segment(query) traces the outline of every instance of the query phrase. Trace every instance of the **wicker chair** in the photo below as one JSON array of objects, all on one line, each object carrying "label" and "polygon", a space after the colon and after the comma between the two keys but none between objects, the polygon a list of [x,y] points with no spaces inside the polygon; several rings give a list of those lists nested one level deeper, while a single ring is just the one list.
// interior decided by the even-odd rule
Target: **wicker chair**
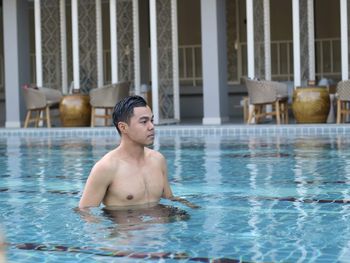
[{"label": "wicker chair", "polygon": [[62,93],[60,91],[43,87],[37,88],[23,87],[24,98],[27,110],[26,118],[25,119],[24,128],[26,128],[32,123],[34,123],[35,127],[38,127],[40,121],[46,121],[47,127],[51,129],[51,125],[50,110],[53,109],[58,109],[60,101],[62,97]]},{"label": "wicker chair", "polygon": [[[255,123],[259,123],[260,119],[267,116],[276,116],[276,124],[288,123],[288,94],[287,85],[275,81],[257,80],[246,79],[246,85],[248,92],[249,99],[249,103],[254,107],[250,110],[247,123],[250,124],[255,118]],[[266,108],[267,105],[272,105],[272,110],[268,111]]]},{"label": "wicker chair", "polygon": [[343,80],[345,81],[340,81],[337,85],[336,91],[337,105],[337,124],[338,124],[345,121],[347,117],[350,113],[349,105],[350,101],[350,80]]},{"label": "wicker chair", "polygon": [[[94,127],[96,118],[100,118],[104,119],[104,126],[108,126],[109,124],[108,120],[111,120],[112,116],[112,111],[117,102],[122,99],[129,95],[130,86],[130,82],[119,82],[121,83],[112,84],[104,86],[100,88],[92,89],[90,92],[91,117],[91,127]],[[105,113],[98,113],[97,110],[100,109]]]}]

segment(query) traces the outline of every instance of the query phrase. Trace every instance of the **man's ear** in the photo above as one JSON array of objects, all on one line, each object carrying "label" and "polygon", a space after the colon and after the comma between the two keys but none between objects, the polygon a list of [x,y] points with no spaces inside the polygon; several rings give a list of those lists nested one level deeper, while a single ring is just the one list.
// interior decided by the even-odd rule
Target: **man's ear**
[{"label": "man's ear", "polygon": [[126,133],[128,127],[127,123],[123,122],[118,122],[118,127],[121,132],[122,133]]}]

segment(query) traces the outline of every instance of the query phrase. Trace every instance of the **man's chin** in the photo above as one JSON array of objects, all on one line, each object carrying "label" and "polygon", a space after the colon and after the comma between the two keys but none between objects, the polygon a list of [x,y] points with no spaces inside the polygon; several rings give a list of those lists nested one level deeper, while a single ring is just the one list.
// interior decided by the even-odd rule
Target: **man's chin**
[{"label": "man's chin", "polygon": [[147,138],[147,143],[146,141],[148,147],[149,146],[150,146],[154,144],[154,136],[151,136]]},{"label": "man's chin", "polygon": [[152,138],[146,138],[148,139],[144,141],[144,146],[152,146],[154,143],[154,138],[150,139]]},{"label": "man's chin", "polygon": [[153,142],[150,142],[146,143],[146,146],[153,146],[154,144],[154,140],[151,141]]}]

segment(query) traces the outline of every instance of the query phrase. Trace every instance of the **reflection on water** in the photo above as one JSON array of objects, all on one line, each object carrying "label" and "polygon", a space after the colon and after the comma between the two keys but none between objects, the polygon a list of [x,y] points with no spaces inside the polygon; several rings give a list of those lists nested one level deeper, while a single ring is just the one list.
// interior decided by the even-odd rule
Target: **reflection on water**
[{"label": "reflection on water", "polygon": [[161,204],[157,204],[157,205],[149,207],[141,208],[128,208],[120,209],[111,207],[107,208],[103,208],[103,215],[119,225],[117,226],[129,229],[129,228],[135,226],[140,226],[150,224],[156,224],[169,223],[179,221],[187,220],[191,217],[187,212],[176,207]]},{"label": "reflection on water", "polygon": [[[108,238],[112,243],[116,242],[121,246],[133,247],[144,246],[151,243],[154,245],[162,245],[168,229],[167,223],[170,223],[189,220],[190,216],[186,211],[169,205],[158,204],[151,207],[118,209],[110,209],[103,208],[102,215],[113,223],[109,228],[110,233],[109,233]],[[110,241],[106,245],[110,245]]]}]

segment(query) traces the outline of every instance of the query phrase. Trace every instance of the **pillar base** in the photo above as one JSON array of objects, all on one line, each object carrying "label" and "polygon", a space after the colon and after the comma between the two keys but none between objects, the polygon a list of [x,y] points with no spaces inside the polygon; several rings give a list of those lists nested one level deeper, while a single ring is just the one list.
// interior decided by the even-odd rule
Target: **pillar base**
[{"label": "pillar base", "polygon": [[221,124],[229,121],[229,118],[227,117],[204,117],[202,120],[202,124],[205,125],[219,125]]},{"label": "pillar base", "polygon": [[10,122],[11,121],[6,121],[5,123],[5,127],[8,128],[21,128],[21,122],[14,121]]}]

